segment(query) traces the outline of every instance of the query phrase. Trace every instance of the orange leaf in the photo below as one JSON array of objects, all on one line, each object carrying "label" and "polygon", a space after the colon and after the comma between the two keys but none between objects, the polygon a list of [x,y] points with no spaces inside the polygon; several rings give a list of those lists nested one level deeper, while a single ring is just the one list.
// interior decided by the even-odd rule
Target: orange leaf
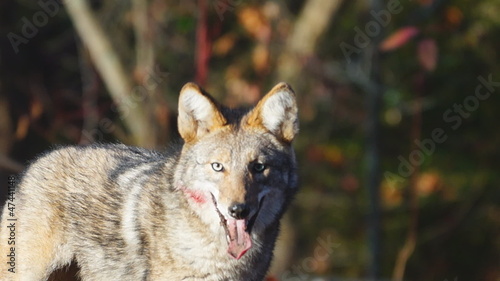
[{"label": "orange leaf", "polygon": [[450,26],[455,27],[459,26],[463,20],[463,12],[456,6],[452,6],[448,8],[447,8],[445,12],[445,16],[447,21]]},{"label": "orange leaf", "polygon": [[426,70],[429,71],[433,71],[435,68],[437,63],[438,51],[437,46],[434,39],[425,39],[421,41],[420,41],[418,45],[417,53],[419,62],[422,67]]},{"label": "orange leaf", "polygon": [[42,102],[41,103],[40,99],[35,98],[32,102],[30,108],[30,117],[33,119],[38,119],[42,114],[44,110]]},{"label": "orange leaf", "polygon": [[396,49],[407,43],[409,40],[416,36],[419,32],[418,28],[417,28],[413,26],[408,26],[399,29],[392,34],[380,43],[379,49],[382,51],[391,51]]},{"label": "orange leaf", "polygon": [[215,41],[213,45],[212,50],[215,55],[223,56],[227,54],[234,46],[236,42],[236,36],[233,35],[235,34],[228,34],[221,37]]},{"label": "orange leaf", "polygon": [[269,51],[265,44],[258,44],[254,49],[252,55],[252,60],[255,71],[260,73],[265,72],[269,65],[269,58],[270,56]]},{"label": "orange leaf", "polygon": [[270,25],[262,11],[258,8],[254,7],[246,7],[239,10],[238,17],[240,22],[244,29],[248,32],[255,38],[260,41],[264,42],[268,42],[270,38],[271,33],[271,29]]},{"label": "orange leaf", "polygon": [[21,140],[25,138],[28,132],[28,130],[30,126],[30,119],[28,115],[23,115],[18,119],[17,126],[15,134],[15,138],[18,140]]},{"label": "orange leaf", "polygon": [[441,178],[438,173],[432,172],[426,172],[421,174],[418,178],[416,182],[416,188],[419,196],[425,197],[430,195],[441,190],[442,186],[442,183]]}]

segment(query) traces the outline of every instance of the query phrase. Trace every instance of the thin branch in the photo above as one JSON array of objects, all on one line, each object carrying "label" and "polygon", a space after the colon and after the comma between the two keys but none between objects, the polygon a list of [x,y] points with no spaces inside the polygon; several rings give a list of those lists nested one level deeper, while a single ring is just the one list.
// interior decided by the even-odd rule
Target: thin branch
[{"label": "thin branch", "polygon": [[155,55],[154,42],[154,29],[151,28],[149,12],[148,11],[148,1],[142,0],[132,0],[132,8],[133,24],[136,46],[136,69],[139,71],[141,79],[149,71],[153,68]]},{"label": "thin branch", "polygon": [[[393,272],[393,280],[398,281],[402,281],[405,273],[408,261],[415,249],[417,243],[418,231],[419,207],[417,188],[417,183],[420,170],[418,165],[413,165],[414,170],[410,178],[410,183],[408,191],[409,215],[409,222],[406,239],[397,256]],[[412,124],[410,140],[412,144],[411,147],[411,151],[417,150],[418,148],[414,140],[421,139],[422,121],[422,95],[424,79],[424,74],[422,73],[417,76],[417,80],[416,103],[415,113],[412,119]]]},{"label": "thin branch", "polygon": [[325,32],[330,22],[334,17],[343,1],[341,0],[332,0],[328,1],[320,0],[310,0],[305,3],[303,8],[295,23],[293,30],[286,45],[286,49],[279,58],[278,73],[280,80],[287,81],[295,81],[299,75],[302,68],[302,60],[313,55],[321,35]]},{"label": "thin branch", "polygon": [[168,106],[162,94],[163,87],[160,86],[164,78],[158,70],[158,65],[155,65],[156,57],[155,41],[156,39],[157,27],[152,16],[152,8],[156,4],[146,0],[132,0],[132,6],[131,10],[133,17],[133,26],[135,38],[136,64],[134,73],[134,77],[141,88],[146,94],[144,106],[144,110],[148,112],[151,123],[151,130],[154,131],[154,137],[152,133],[152,139],[155,145],[164,145],[168,137],[169,125]]},{"label": "thin branch", "polygon": [[90,55],[110,94],[117,105],[121,115],[122,119],[132,135],[136,144],[148,147],[154,146],[154,133],[150,128],[150,122],[139,103],[131,98],[132,87],[124,67],[117,55],[104,31],[93,15],[93,13],[85,0],[72,0],[66,2],[65,6],[72,21],[85,46],[88,48]]}]

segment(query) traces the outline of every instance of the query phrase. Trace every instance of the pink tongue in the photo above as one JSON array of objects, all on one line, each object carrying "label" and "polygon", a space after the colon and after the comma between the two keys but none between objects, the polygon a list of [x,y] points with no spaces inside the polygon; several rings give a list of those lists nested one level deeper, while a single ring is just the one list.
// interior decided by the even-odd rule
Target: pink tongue
[{"label": "pink tongue", "polygon": [[246,220],[240,220],[228,219],[227,224],[229,231],[229,237],[230,241],[229,242],[228,253],[236,259],[240,259],[252,245],[252,242],[250,236],[246,230]]}]

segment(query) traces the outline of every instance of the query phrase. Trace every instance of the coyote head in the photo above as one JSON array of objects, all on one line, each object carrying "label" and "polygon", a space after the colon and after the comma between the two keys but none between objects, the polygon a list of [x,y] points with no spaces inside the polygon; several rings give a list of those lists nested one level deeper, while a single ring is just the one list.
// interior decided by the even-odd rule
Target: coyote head
[{"label": "coyote head", "polygon": [[179,100],[178,128],[184,144],[175,174],[175,186],[185,194],[192,209],[207,225],[214,233],[225,233],[228,245],[228,253],[238,260],[252,246],[252,242],[270,228],[277,228],[282,214],[291,198],[295,193],[297,186],[296,165],[294,153],[291,144],[298,130],[297,106],[293,90],[285,83],[278,84],[253,108],[249,110],[227,108],[217,103],[214,99],[195,84],[189,83],[182,88]]}]

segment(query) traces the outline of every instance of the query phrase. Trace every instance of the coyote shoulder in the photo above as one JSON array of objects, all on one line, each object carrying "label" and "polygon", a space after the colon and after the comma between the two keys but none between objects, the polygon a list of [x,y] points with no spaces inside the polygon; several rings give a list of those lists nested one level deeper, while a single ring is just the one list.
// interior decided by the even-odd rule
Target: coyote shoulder
[{"label": "coyote shoulder", "polygon": [[[179,101],[178,130],[184,142],[177,148],[165,153],[121,145],[97,145],[59,148],[45,154],[31,164],[20,179],[3,210],[0,234],[0,280],[44,281],[55,270],[75,261],[80,269],[79,276],[83,281],[106,280],[262,280],[269,267],[281,217],[297,190],[296,161],[291,143],[298,131],[296,96],[286,83],[277,84],[255,107],[248,109],[230,109],[221,105],[195,84],[187,83],[181,91]],[[14,245],[7,243],[13,237]]]}]

